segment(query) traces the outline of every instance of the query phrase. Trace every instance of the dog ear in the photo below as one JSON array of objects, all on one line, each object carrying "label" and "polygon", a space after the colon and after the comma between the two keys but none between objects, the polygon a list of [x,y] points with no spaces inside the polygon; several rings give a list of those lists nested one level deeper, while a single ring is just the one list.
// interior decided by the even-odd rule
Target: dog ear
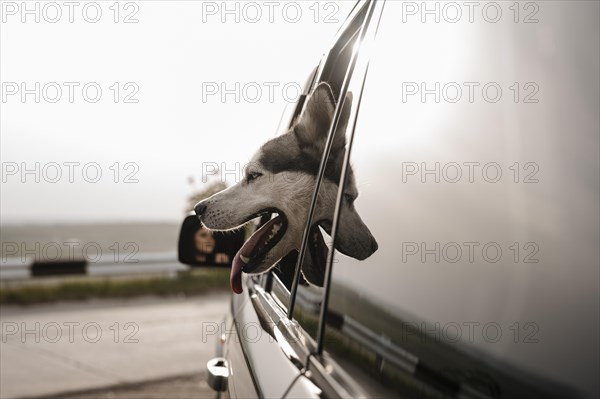
[{"label": "dog ear", "polygon": [[[325,82],[321,82],[314,90],[308,99],[304,110],[297,123],[293,129],[302,150],[311,156],[316,159],[320,159],[324,150],[328,132],[332,122],[336,104],[331,87]],[[352,95],[349,91],[346,96],[340,118],[333,141],[331,151],[335,154],[342,150],[345,146],[345,132],[347,127],[350,114],[352,99]]]},{"label": "dog ear", "polygon": [[365,224],[354,208],[351,209],[346,206],[341,211],[336,240],[336,250],[347,256],[360,260],[364,260],[378,250],[378,244],[369,229]]},{"label": "dog ear", "polygon": [[352,106],[353,97],[352,92],[348,91],[346,94],[345,99],[342,105],[343,106],[338,124],[336,131],[336,134],[334,139],[333,148],[341,149],[341,148],[345,147],[346,141],[345,139],[346,135],[346,131],[348,124],[351,110]]}]

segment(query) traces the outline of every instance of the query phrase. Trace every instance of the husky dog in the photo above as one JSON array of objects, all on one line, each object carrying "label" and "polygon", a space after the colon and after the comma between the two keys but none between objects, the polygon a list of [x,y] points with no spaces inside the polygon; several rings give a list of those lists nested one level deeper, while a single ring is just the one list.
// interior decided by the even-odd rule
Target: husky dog
[{"label": "husky dog", "polygon": [[[328,83],[320,83],[306,100],[305,108],[288,132],[267,142],[259,149],[245,169],[245,177],[242,181],[198,203],[195,208],[196,214],[207,228],[218,231],[236,229],[261,215],[275,215],[249,238],[234,257],[231,273],[231,287],[235,293],[242,293],[241,272],[253,274],[266,272],[289,253],[300,249],[304,229],[329,128],[332,122],[335,108],[334,95]],[[302,274],[308,282],[318,286],[323,286],[326,259],[328,250],[319,227],[331,235],[332,221],[346,144],[345,133],[350,114],[352,95],[347,93],[319,192],[310,233],[309,245],[302,267]],[[345,189],[336,242],[336,249],[346,255],[363,261],[377,250],[378,244],[352,204],[358,195],[353,172],[350,168]]]}]

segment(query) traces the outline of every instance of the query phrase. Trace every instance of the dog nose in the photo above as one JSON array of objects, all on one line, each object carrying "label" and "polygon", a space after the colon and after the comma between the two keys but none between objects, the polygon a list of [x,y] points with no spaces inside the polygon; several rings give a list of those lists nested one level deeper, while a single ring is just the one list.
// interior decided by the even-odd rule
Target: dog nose
[{"label": "dog nose", "polygon": [[371,249],[372,253],[376,252],[378,249],[378,245],[377,241],[373,238],[371,242]]},{"label": "dog nose", "polygon": [[195,206],[194,210],[197,216],[201,216],[205,211],[207,207],[204,203],[200,202]]}]

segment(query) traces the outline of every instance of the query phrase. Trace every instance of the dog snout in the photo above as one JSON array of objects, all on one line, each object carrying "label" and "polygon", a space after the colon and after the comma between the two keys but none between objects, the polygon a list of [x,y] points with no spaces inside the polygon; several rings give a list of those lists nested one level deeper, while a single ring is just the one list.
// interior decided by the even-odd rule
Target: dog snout
[{"label": "dog snout", "polygon": [[204,212],[206,211],[207,207],[203,202],[200,202],[195,206],[194,210],[197,216],[200,217],[201,217]]}]

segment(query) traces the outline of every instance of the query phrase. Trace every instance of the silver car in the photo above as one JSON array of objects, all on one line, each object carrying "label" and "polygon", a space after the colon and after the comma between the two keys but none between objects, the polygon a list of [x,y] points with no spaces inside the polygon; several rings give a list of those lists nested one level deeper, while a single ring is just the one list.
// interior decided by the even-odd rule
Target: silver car
[{"label": "silver car", "polygon": [[284,112],[280,131],[286,130],[302,109],[304,99],[319,82],[328,82],[340,99],[351,91],[355,100],[347,132],[349,160],[354,169],[360,194],[354,205],[380,245],[378,251],[362,262],[337,252],[328,261],[324,287],[317,287],[302,281],[295,252],[287,256],[270,273],[243,276],[243,294],[232,296],[231,308],[215,335],[217,356],[207,364],[210,385],[221,394],[234,398],[433,397],[488,398],[593,398],[599,396],[599,106],[599,3],[587,1],[507,2],[434,2],[358,1],[328,51],[308,77],[303,96]]}]

